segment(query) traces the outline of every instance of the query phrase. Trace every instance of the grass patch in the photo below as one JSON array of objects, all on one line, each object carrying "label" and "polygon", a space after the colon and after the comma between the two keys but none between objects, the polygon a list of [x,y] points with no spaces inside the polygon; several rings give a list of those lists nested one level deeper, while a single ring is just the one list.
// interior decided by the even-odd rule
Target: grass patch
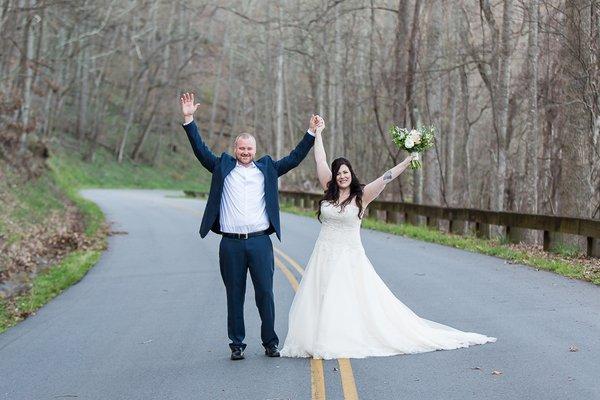
[{"label": "grass patch", "polygon": [[6,309],[6,305],[4,301],[0,299],[0,333],[4,332],[8,327],[12,326],[12,320],[7,310]]},{"label": "grass patch", "polygon": [[558,243],[551,248],[550,251],[556,254],[566,257],[577,257],[581,255],[581,251],[578,246],[570,244],[560,243]]},{"label": "grass patch", "polygon": [[168,164],[164,163],[154,166],[132,162],[126,159],[120,164],[116,162],[115,157],[104,149],[99,149],[92,163],[84,162],[79,154],[70,154],[63,149],[56,149],[50,163],[53,169],[58,172],[61,178],[68,187],[85,188],[133,188],[156,189],[171,189],[176,190],[189,189],[201,191],[207,190],[210,180],[210,176],[200,165],[198,161],[182,154],[177,154],[170,159]]},{"label": "grass patch", "polygon": [[62,212],[65,208],[59,189],[53,184],[52,177],[47,173],[36,179],[21,183],[14,175],[13,171],[7,170],[5,178],[0,183],[0,189],[3,193],[0,199],[0,234],[9,245],[22,239],[22,233],[28,228],[44,222],[48,214],[55,211]]},{"label": "grass patch", "polygon": [[101,254],[101,250],[89,250],[85,251],[76,251],[68,255],[56,266],[34,278],[31,290],[25,295],[17,297],[11,300],[10,304],[4,302],[0,302],[0,333],[32,314],[64,290],[82,279],[88,271],[98,260]]},{"label": "grass patch", "polygon": [[[600,274],[597,270],[590,273],[585,264],[574,260],[567,260],[559,256],[544,252],[533,252],[519,249],[509,243],[505,243],[499,240],[488,240],[470,236],[465,236],[446,233],[435,229],[423,226],[415,226],[408,224],[391,224],[370,218],[366,218],[361,225],[366,228],[416,239],[423,241],[445,245],[465,250],[497,257],[508,260],[512,263],[524,264],[540,269],[554,272],[567,277],[588,281],[600,286]],[[315,212],[287,204],[282,204],[281,210],[299,215],[315,218]]]},{"label": "grass patch", "polygon": [[94,203],[82,197],[78,192],[80,186],[77,181],[74,181],[68,170],[60,167],[60,160],[51,157],[48,164],[50,168],[53,179],[56,184],[77,207],[83,213],[85,220],[85,234],[91,237],[97,234],[104,221],[104,215],[99,207]]}]

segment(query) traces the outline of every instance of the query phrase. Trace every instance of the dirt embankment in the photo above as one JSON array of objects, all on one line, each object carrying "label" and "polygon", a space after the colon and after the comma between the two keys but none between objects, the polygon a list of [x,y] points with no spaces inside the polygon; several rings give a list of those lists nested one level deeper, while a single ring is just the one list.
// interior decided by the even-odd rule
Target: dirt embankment
[{"label": "dirt embankment", "polygon": [[50,172],[43,162],[38,164],[34,170],[25,170],[0,161],[0,216],[0,299],[8,299],[26,292],[30,289],[34,278],[58,263],[69,253],[76,250],[83,250],[97,246],[97,240],[85,237],[85,217],[53,180]]}]

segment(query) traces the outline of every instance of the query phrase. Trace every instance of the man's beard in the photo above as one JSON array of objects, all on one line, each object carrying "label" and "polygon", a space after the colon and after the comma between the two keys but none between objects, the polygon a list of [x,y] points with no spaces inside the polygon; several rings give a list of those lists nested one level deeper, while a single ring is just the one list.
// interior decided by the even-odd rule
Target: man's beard
[{"label": "man's beard", "polygon": [[243,164],[248,164],[254,161],[254,158],[251,156],[249,156],[245,159],[249,160],[245,162],[244,159],[244,157],[240,156],[237,159],[237,161]]}]

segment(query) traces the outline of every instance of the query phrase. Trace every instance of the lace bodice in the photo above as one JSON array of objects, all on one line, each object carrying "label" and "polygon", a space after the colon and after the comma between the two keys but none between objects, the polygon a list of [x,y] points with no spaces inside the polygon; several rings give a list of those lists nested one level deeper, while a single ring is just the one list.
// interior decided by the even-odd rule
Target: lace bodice
[{"label": "lace bodice", "polygon": [[360,230],[361,221],[358,217],[358,213],[359,209],[354,202],[352,202],[346,206],[342,212],[340,205],[334,205],[326,201],[321,204],[321,220],[324,228],[326,227],[337,230]]},{"label": "lace bodice", "polygon": [[362,220],[358,218],[359,207],[355,203],[348,204],[341,212],[341,207],[324,201],[321,206],[321,217],[322,225],[318,240],[318,243],[331,249],[337,251],[362,250],[362,245],[360,235],[360,228]]}]

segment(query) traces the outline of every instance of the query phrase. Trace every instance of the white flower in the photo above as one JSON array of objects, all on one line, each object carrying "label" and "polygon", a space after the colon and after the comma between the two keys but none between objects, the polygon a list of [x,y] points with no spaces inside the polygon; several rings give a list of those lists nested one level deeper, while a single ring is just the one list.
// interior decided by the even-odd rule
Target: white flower
[{"label": "white flower", "polygon": [[406,149],[410,149],[414,147],[414,142],[412,138],[412,137],[409,136],[404,142],[405,146]]},{"label": "white flower", "polygon": [[421,141],[421,134],[419,131],[412,129],[409,134],[410,136],[410,137],[415,144],[419,144]]}]

